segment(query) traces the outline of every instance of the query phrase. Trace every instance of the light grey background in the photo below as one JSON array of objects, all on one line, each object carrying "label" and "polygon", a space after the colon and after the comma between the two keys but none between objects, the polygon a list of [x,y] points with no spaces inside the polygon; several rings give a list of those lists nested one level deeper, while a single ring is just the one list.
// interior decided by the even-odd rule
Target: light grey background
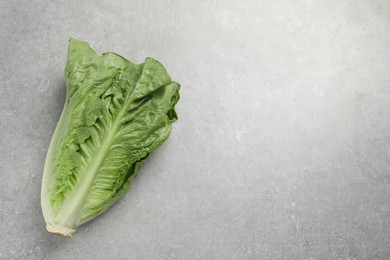
[{"label": "light grey background", "polygon": [[[390,2],[385,0],[241,1],[51,1],[0,1],[0,175],[0,259],[390,259]],[[88,41],[99,52],[114,51],[138,63],[148,56],[155,57],[163,63],[174,79],[182,84],[181,99],[177,109],[180,119],[175,125],[171,138],[155,152],[144,166],[127,196],[100,218],[79,228],[73,239],[67,239],[47,234],[41,213],[39,195],[45,155],[65,98],[64,69],[69,36]]]}]

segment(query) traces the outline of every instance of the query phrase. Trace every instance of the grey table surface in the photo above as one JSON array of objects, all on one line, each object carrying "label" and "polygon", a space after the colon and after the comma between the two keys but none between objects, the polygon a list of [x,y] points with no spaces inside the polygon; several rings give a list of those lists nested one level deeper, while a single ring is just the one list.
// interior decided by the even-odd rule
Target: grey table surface
[{"label": "grey table surface", "polygon": [[[149,1],[52,1],[2,0],[0,4],[0,241],[0,259],[390,259],[390,2],[382,0],[254,1]],[[80,228],[72,239],[47,234],[41,212],[39,195],[45,155],[65,99],[64,70],[69,37],[88,41],[98,52],[115,51],[139,64],[149,55],[161,61],[175,80],[182,84],[181,99],[177,107],[179,119],[169,140],[155,152],[143,166],[130,192],[107,213]]]}]

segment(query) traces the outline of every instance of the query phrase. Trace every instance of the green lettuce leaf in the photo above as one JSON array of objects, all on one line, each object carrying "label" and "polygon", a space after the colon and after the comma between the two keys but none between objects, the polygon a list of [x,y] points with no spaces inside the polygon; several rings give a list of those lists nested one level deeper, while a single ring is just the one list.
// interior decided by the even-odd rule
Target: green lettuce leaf
[{"label": "green lettuce leaf", "polygon": [[65,73],[67,90],[64,108],[51,142],[46,159],[42,184],[41,197],[42,208],[48,231],[70,237],[78,226],[96,217],[105,211],[127,192],[142,163],[152,151],[162,144],[170,135],[173,123],[178,119],[174,108],[179,99],[179,84],[172,81],[162,64],[152,58],[147,58],[143,64],[135,64],[114,53],[105,53],[100,56],[85,42],[70,39]]}]

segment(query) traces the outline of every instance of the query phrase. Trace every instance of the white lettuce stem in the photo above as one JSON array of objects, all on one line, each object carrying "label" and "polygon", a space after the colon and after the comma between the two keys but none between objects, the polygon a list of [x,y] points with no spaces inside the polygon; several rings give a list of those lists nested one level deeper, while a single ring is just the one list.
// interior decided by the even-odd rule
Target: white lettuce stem
[{"label": "white lettuce stem", "polygon": [[51,224],[47,224],[47,226],[46,227],[48,232],[59,235],[67,237],[72,237],[72,235],[75,231],[75,229],[70,228],[58,225]]}]

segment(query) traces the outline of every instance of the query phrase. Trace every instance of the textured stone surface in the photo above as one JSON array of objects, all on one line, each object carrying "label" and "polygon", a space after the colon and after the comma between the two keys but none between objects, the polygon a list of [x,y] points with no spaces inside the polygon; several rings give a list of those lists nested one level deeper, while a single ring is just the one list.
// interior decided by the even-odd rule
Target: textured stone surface
[{"label": "textured stone surface", "polygon": [[[243,1],[48,1],[0,0],[0,259],[390,259],[390,2],[383,0]],[[80,228],[73,239],[66,239],[48,234],[45,230],[39,202],[40,186],[45,155],[65,98],[64,78],[63,73],[69,36],[85,40],[100,52],[113,51],[139,63],[147,56],[155,57],[165,65],[173,78],[182,84],[182,97],[177,109],[180,118],[169,141],[156,151],[144,166],[127,196],[100,218]]]}]

